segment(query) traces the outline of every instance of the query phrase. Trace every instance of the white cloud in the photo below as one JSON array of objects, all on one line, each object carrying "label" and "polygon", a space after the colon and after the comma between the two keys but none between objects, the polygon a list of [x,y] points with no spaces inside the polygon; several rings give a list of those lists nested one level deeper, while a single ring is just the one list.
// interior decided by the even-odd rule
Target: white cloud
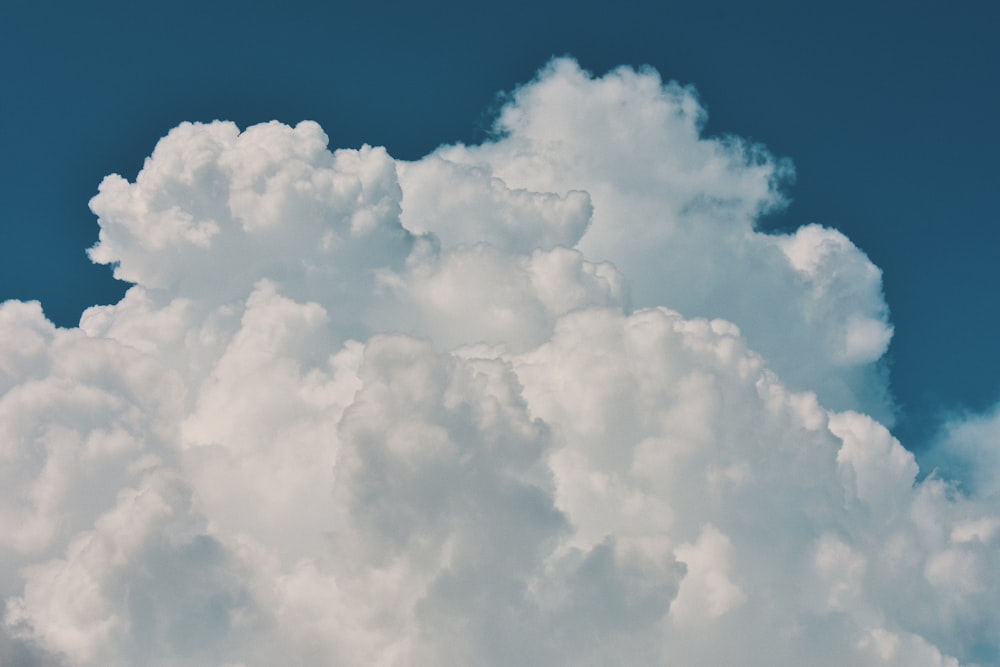
[{"label": "white cloud", "polygon": [[246,609],[250,594],[238,562],[228,556],[226,548],[208,535],[204,523],[191,513],[189,493],[182,482],[168,472],[154,471],[142,479],[139,486],[121,491],[114,507],[96,520],[93,529],[81,532],[68,545],[65,556],[26,567],[21,573],[25,580],[24,594],[9,601],[5,620],[11,628],[68,658],[69,664],[170,664],[190,657],[205,665],[199,658],[247,650],[239,646],[252,628],[253,614]]},{"label": "white cloud", "polygon": [[[891,421],[892,403],[876,362],[886,350],[892,332],[882,294],[880,271],[842,234],[810,224],[789,237],[760,234],[753,229],[756,217],[785,203],[777,187],[791,172],[790,164],[773,158],[765,149],[734,137],[708,138],[700,135],[705,115],[692,89],[672,83],[663,85],[655,71],[622,68],[595,80],[569,59],[558,59],[542,71],[536,81],[516,91],[497,119],[498,140],[478,146],[446,146],[421,162],[439,170],[441,160],[453,164],[450,183],[461,192],[488,174],[511,188],[556,193],[589,192],[594,218],[577,246],[590,260],[611,261],[628,277],[636,306],[668,305],[687,316],[722,317],[737,323],[749,341],[794,388],[816,391],[826,405],[839,409],[858,409]],[[449,240],[453,223],[446,215],[438,224],[421,211],[421,226]],[[422,166],[400,172],[404,189],[423,187],[420,175],[432,168]]]},{"label": "white cloud", "polygon": [[407,228],[416,231],[433,230],[444,245],[488,243],[503,251],[527,254],[536,249],[549,249],[556,246],[572,247],[578,242],[588,227],[592,214],[592,206],[588,192],[573,190],[563,195],[550,192],[537,192],[524,188],[511,190],[502,179],[491,176],[488,167],[464,165],[431,156],[420,161],[399,164],[399,174],[406,184],[403,206],[403,221]]},{"label": "white cloud", "polygon": [[[595,80],[566,59],[555,61],[509,99],[498,120],[498,137],[482,146],[445,146],[423,160],[399,164],[380,148],[329,152],[319,126],[182,124],[161,141],[134,183],[109,176],[92,202],[102,228],[93,256],[136,284],[119,304],[88,309],[78,329],[56,329],[33,303],[0,306],[0,594],[4,601],[0,659],[27,665],[509,664],[1000,665],[1000,506],[985,472],[963,492],[936,476],[919,480],[915,460],[876,419],[892,415],[879,360],[892,336],[878,270],[842,233],[812,224],[784,237],[755,232],[755,217],[783,201],[777,187],[789,167],[739,139],[701,137],[704,113],[692,91],[625,68]],[[980,460],[994,431],[990,418],[953,427],[954,454]]]},{"label": "white cloud", "polygon": [[305,121],[292,128],[273,122],[240,131],[233,123],[181,124],[160,141],[133,185],[117,175],[107,176],[90,205],[101,221],[100,241],[89,251],[95,262],[114,265],[116,277],[173,296],[195,297],[200,301],[224,302],[245,298],[252,286],[264,278],[278,281],[299,298],[310,299],[316,292],[348,313],[338,314],[346,327],[360,319],[357,289],[372,282],[377,269],[399,267],[410,251],[412,239],[399,223],[401,194],[393,161],[381,147],[328,152],[326,136],[316,123]]},{"label": "white cloud", "polygon": [[928,462],[947,476],[960,479],[967,490],[981,496],[1000,497],[1000,403],[981,414],[971,414],[955,415],[946,421],[932,450],[927,457]]}]

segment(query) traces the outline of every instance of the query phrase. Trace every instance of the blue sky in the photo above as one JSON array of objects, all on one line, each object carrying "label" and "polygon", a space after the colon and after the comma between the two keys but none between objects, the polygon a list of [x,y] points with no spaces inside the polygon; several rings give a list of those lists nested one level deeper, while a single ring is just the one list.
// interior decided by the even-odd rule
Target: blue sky
[{"label": "blue sky", "polygon": [[612,10],[604,3],[511,3],[479,9],[464,3],[176,2],[149,6],[120,2],[42,4],[5,3],[2,12],[4,214],[6,237],[0,269],[0,297],[40,300],[49,316],[63,326],[73,325],[86,305],[114,302],[123,291],[105,268],[91,265],[82,251],[96,240],[96,220],[85,206],[103,176],[116,171],[133,178],[155,140],[182,120],[230,119],[243,126],[266,120],[318,120],[338,146],[385,145],[394,156],[415,159],[441,143],[482,138],[499,93],[527,80],[553,55],[571,54],[596,74],[621,64],[654,66],[667,78],[695,86],[709,111],[708,133],[734,133],[763,143],[775,154],[793,159],[798,174],[787,210],[762,222],[767,228],[788,229],[811,221],[841,229],[884,271],[884,284],[896,329],[889,357],[894,390],[902,409],[896,432],[912,447],[927,441],[939,410],[983,409],[1000,394],[1000,353],[993,335],[1000,323],[993,294],[1000,281],[998,214],[1000,208],[998,44],[994,31],[998,10],[990,3],[847,2],[819,6],[788,2],[622,3]]}]

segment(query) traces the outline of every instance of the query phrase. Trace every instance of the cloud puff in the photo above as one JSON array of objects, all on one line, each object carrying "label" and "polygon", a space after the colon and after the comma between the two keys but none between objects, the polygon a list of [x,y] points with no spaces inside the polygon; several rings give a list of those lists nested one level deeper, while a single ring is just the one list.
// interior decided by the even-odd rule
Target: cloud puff
[{"label": "cloud puff", "polygon": [[[596,79],[562,58],[508,98],[491,140],[479,146],[447,146],[416,162],[395,162],[382,148],[330,151],[318,125],[183,124],[163,138],[133,184],[111,175],[91,203],[102,229],[91,256],[135,284],[118,304],[89,308],[76,329],[56,329],[35,304],[9,302],[0,307],[0,533],[1,659],[21,665],[514,664],[999,665],[1000,506],[987,477],[962,488],[936,475],[920,478],[915,460],[876,418],[891,418],[891,401],[878,363],[892,336],[878,270],[842,233],[813,224],[777,237],[756,232],[754,219],[783,202],[778,188],[791,167],[741,139],[702,137],[703,112],[692,90],[663,82],[653,71],[621,69]],[[982,442],[979,426],[955,427],[954,440]]]},{"label": "cloud puff", "polygon": [[946,421],[928,457],[928,463],[947,477],[958,479],[969,492],[982,496],[1000,497],[1000,410],[1000,404],[982,414],[972,414],[954,415]]},{"label": "cloud puff", "polygon": [[[541,71],[535,81],[513,93],[496,121],[496,139],[478,146],[445,146],[420,162],[434,164],[400,171],[407,203],[410,189],[424,190],[422,175],[443,161],[454,165],[449,179],[460,192],[472,188],[487,175],[511,188],[558,193],[588,192],[593,205],[593,218],[577,246],[589,259],[614,263],[629,279],[635,306],[667,305],[689,316],[723,317],[737,323],[748,340],[792,386],[817,392],[826,404],[837,409],[859,409],[891,421],[891,399],[876,362],[886,350],[892,333],[881,289],[881,272],[841,233],[811,224],[787,237],[755,232],[755,218],[785,203],[778,186],[793,173],[789,162],[774,159],[764,148],[734,137],[706,138],[700,132],[706,116],[692,89],[661,81],[655,71],[621,68],[595,80],[569,59],[559,59]],[[420,227],[451,238],[449,217],[435,225],[429,215],[419,210]],[[558,221],[543,223],[546,236],[561,229]]]}]

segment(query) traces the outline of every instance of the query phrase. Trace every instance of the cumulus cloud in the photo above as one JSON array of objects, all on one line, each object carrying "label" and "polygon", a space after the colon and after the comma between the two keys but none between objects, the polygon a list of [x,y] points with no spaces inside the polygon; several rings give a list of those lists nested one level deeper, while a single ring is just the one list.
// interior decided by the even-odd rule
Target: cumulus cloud
[{"label": "cumulus cloud", "polygon": [[[448,240],[453,237],[447,215],[437,223],[422,210],[425,175],[440,170],[439,161],[452,164],[450,183],[461,192],[476,188],[487,175],[513,189],[572,194],[581,190],[590,195],[594,215],[576,246],[591,260],[613,262],[629,279],[635,307],[667,305],[689,316],[722,317],[737,323],[747,339],[793,387],[817,392],[829,408],[861,409],[889,422],[893,405],[876,361],[886,352],[892,331],[881,290],[881,272],[841,233],[812,224],[787,237],[755,232],[754,219],[786,202],[778,187],[793,174],[789,162],[773,158],[764,148],[735,137],[705,138],[701,133],[706,115],[693,90],[674,83],[663,84],[655,71],[622,68],[595,80],[569,59],[559,59],[541,71],[535,81],[513,93],[496,121],[497,140],[476,146],[446,146],[400,174],[404,192],[403,223],[416,223]],[[566,227],[554,213],[537,234],[549,237]],[[411,196],[421,204],[411,217],[409,206],[411,188],[419,192]],[[553,200],[548,206],[560,212],[566,206]]]},{"label": "cumulus cloud", "polygon": [[978,495],[1000,497],[1000,403],[984,413],[954,415],[947,419],[928,456],[928,464],[947,477],[960,480],[967,490]]},{"label": "cumulus cloud", "polygon": [[[703,136],[704,112],[694,93],[647,70],[620,69],[596,78],[560,58],[507,98],[492,138],[479,146],[449,145],[416,162],[399,162],[379,147],[330,151],[318,125],[181,124],[160,141],[134,183],[109,175],[91,204],[102,229],[90,256],[134,285],[119,303],[86,310],[77,329],[57,329],[34,303],[0,305],[0,595],[4,599],[0,659],[19,665],[519,664],[1000,665],[1000,506],[989,476],[960,487],[941,474],[921,477],[913,457],[886,429],[893,407],[879,362],[892,335],[878,269],[840,232],[813,224],[785,236],[761,234],[754,220],[783,203],[780,187],[792,167],[739,138]],[[954,427],[955,455],[978,456],[993,421]]]}]

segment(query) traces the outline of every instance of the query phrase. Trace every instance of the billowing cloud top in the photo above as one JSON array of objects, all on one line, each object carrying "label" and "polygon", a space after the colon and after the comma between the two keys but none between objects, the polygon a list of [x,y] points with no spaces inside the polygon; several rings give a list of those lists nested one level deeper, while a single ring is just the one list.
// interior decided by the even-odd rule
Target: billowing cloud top
[{"label": "billowing cloud top", "polygon": [[[89,308],[77,329],[55,329],[36,304],[9,302],[0,307],[0,595],[5,599],[0,662],[15,665],[558,665],[563,664],[1000,665],[1000,496],[986,471],[964,489],[932,475],[919,482],[915,460],[885,429],[893,407],[879,362],[892,336],[878,270],[842,233],[811,224],[790,235],[759,234],[753,221],[784,202],[778,188],[792,167],[744,140],[702,137],[703,110],[691,89],[662,83],[655,71],[620,69],[597,79],[561,58],[508,98],[490,142],[443,147],[417,162],[397,162],[380,148],[330,151],[319,125],[182,124],[161,140],[134,183],[109,175],[91,203],[102,229],[90,256],[134,284],[119,304]],[[974,453],[994,422],[955,426]]]}]

